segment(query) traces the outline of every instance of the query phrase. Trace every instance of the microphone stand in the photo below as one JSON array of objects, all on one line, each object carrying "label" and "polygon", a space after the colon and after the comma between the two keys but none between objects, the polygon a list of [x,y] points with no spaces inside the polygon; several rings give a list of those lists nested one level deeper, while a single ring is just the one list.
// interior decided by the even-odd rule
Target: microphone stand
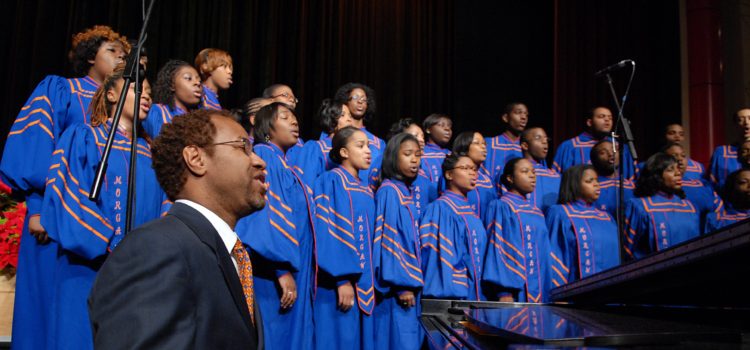
[{"label": "microphone stand", "polygon": [[134,90],[135,96],[133,114],[133,126],[131,143],[126,212],[125,233],[129,232],[132,227],[135,199],[138,132],[140,121],[139,117],[143,75],[140,68],[141,50],[146,38],[146,30],[152,11],[155,0],[151,0],[144,17],[137,44],[128,57],[123,75],[124,82],[120,97],[117,103],[112,123],[101,159],[97,167],[96,175],[91,188],[89,199],[96,202],[100,195],[103,180],[106,173],[109,158],[127,94],[131,83],[135,82]]},{"label": "microphone stand", "polygon": [[617,97],[610,74],[606,72],[606,77],[609,88],[618,111],[618,115],[617,124],[615,130],[622,129],[622,135],[617,135],[614,131],[613,138],[617,144],[616,151],[620,153],[618,156],[619,164],[617,168],[618,174],[619,186],[617,196],[617,213],[618,239],[620,248],[619,253],[620,263],[624,261],[625,234],[624,217],[624,175],[622,170],[625,163],[624,154],[624,144],[627,143],[630,152],[634,160],[638,159],[637,153],[635,148],[633,135],[630,126],[630,121],[624,117],[623,112],[624,106],[628,95],[635,71],[635,62],[633,62],[633,67],[630,78],[625,93],[622,98],[622,104]]}]

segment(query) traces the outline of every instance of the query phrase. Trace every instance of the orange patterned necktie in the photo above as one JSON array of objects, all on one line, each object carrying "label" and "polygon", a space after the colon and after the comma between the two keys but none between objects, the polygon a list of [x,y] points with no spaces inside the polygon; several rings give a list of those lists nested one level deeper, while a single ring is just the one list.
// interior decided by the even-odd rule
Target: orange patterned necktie
[{"label": "orange patterned necktie", "polygon": [[254,302],[253,279],[252,264],[250,260],[249,255],[245,249],[241,241],[238,238],[232,250],[232,254],[236,260],[238,269],[239,278],[242,285],[243,291],[252,321],[254,325]]}]

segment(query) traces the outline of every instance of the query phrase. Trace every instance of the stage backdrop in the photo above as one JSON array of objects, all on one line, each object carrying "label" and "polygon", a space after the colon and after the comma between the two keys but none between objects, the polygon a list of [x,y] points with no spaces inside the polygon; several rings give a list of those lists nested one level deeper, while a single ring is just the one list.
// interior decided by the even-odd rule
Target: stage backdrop
[{"label": "stage backdrop", "polygon": [[[251,0],[190,2],[165,0],[156,4],[148,33],[149,77],[153,79],[159,67],[171,57],[192,62],[198,50],[211,46],[229,51],[234,59],[234,85],[221,96],[222,104],[231,109],[260,94],[265,86],[278,82],[290,85],[300,100],[298,109],[304,138],[316,137],[319,131],[314,115],[322,99],[333,95],[337,87],[349,81],[362,82],[376,89],[378,112],[369,128],[383,137],[391,123],[404,115],[421,119],[435,111],[454,116],[457,132],[474,128],[489,136],[501,131],[499,120],[504,105],[511,101],[524,101],[532,113],[530,124],[544,126],[555,144],[582,131],[582,112],[595,104],[612,104],[605,83],[592,75],[598,69],[626,58],[637,60],[638,70],[625,113],[632,119],[639,149],[645,156],[659,147],[657,136],[665,123],[680,120],[678,1],[581,1],[495,2],[403,0],[375,1],[351,0],[313,1],[265,1]],[[129,37],[136,37],[141,23],[141,1],[98,1],[68,0],[52,1],[14,0],[5,2],[0,22],[0,37],[4,53],[0,57],[0,81],[4,87],[0,102],[2,144],[14,119],[32,89],[47,74],[71,75],[66,57],[72,34],[95,24],[107,24]],[[614,76],[621,92],[626,76],[620,72]]]}]

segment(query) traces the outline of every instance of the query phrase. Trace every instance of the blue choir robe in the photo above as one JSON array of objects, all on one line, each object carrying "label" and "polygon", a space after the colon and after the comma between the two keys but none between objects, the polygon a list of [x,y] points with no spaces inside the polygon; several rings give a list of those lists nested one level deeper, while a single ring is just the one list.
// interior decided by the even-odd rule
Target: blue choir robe
[{"label": "blue choir robe", "polygon": [[722,202],[715,212],[709,214],[706,219],[705,233],[710,233],[719,229],[744,220],[750,217],[750,209],[742,210],[735,209],[729,202]]},{"label": "blue choir robe", "polygon": [[417,178],[411,183],[410,190],[412,191],[417,217],[421,217],[421,216],[428,204],[434,202],[438,197],[438,190],[436,185],[430,181],[426,172],[420,168]]},{"label": "blue choir robe", "polygon": [[706,181],[706,172],[704,166],[699,162],[695,160],[688,158],[686,168],[685,174],[683,175],[683,179],[688,180],[695,180]]},{"label": "blue choir robe", "polygon": [[[87,306],[87,299],[98,270],[109,252],[113,251],[125,235],[130,155],[131,140],[117,131],[111,153],[99,200],[94,202],[88,199],[89,191],[105,146],[110,124],[94,127],[80,123],[65,131],[58,142],[58,148],[53,154],[41,216],[41,222],[51,238],[50,246],[56,248],[57,258],[54,264],[42,267],[54,270],[54,279],[47,282],[47,287],[54,292],[54,297],[46,302],[52,304],[54,317],[50,319],[50,334],[36,334],[47,338],[49,348],[70,349],[93,349],[93,340]],[[135,227],[159,217],[166,197],[159,185],[151,165],[151,154],[149,144],[143,139],[139,139],[137,148],[136,205],[133,214]]]},{"label": "blue choir robe", "polygon": [[512,140],[504,133],[491,138],[487,137],[485,140],[487,147],[487,157],[485,160],[484,164],[494,178],[495,174],[502,173],[504,167],[508,160],[515,158],[519,158],[523,157],[522,150],[520,144],[520,139]]},{"label": "blue choir robe", "polygon": [[420,230],[422,269],[424,280],[423,296],[431,298],[481,301],[486,300],[481,289],[481,282],[483,263],[487,240],[486,233],[483,224],[465,196],[446,190],[443,195],[428,206],[420,221]]},{"label": "blue choir robe", "polygon": [[709,179],[714,184],[714,188],[718,190],[722,188],[728,175],[735,171],[740,169],[741,167],[737,158],[738,154],[738,150],[736,146],[730,145],[724,145],[716,148],[712,155],[709,168]]},{"label": "blue choir robe", "polygon": [[[420,163],[420,169],[419,169],[417,178],[412,182],[409,188],[413,195],[414,204],[416,211],[415,213],[416,217],[421,217],[422,214],[427,205],[438,198],[438,189],[436,185],[431,182],[427,174],[421,166],[424,163]],[[375,193],[380,185],[380,167],[383,161],[377,160],[377,166],[371,167],[370,180],[369,178],[370,187]]]},{"label": "blue choir robe", "polygon": [[145,133],[152,138],[156,138],[159,134],[163,125],[170,123],[175,116],[176,116],[188,113],[176,105],[173,109],[167,105],[155,103],[150,108],[147,118],[141,122]]},{"label": "blue choir robe", "polygon": [[[554,168],[561,174],[568,168],[575,165],[586,164],[590,164],[590,152],[592,147],[602,139],[596,139],[588,131],[583,133],[571,139],[565,141],[559,145],[556,151],[554,159]],[[624,153],[624,160],[622,170],[626,179],[634,179],[636,172],[636,165],[630,153],[629,149],[626,145],[623,149]],[[612,142],[612,138],[608,136],[607,139]]]},{"label": "blue choir robe", "polygon": [[[372,315],[375,305],[371,242],[375,216],[375,205],[373,193],[367,184],[339,166],[322,174],[316,183],[315,188],[317,261],[319,269],[317,291],[314,304],[315,337],[317,349],[374,349],[374,321]],[[337,308],[337,287],[348,281],[354,286],[356,305],[345,313]]]},{"label": "blue choir robe", "polygon": [[[498,198],[499,196],[497,188],[488,170],[481,164],[479,170],[476,184],[476,188],[468,193],[467,197],[469,204],[474,212],[478,215],[481,221],[484,222],[488,206],[490,202]],[[444,187],[444,180],[441,180],[442,187]]]},{"label": "blue choir robe", "polygon": [[45,321],[53,317],[49,302],[54,295],[48,285],[53,278],[51,269],[45,268],[55,262],[57,250],[49,245],[41,245],[29,234],[28,225],[29,217],[40,214],[44,195],[45,182],[57,141],[63,132],[72,125],[89,122],[88,106],[99,84],[89,77],[67,79],[52,75],[46,77],[38,84],[21,109],[7,136],[0,165],[0,177],[12,190],[15,195],[24,197],[27,207],[27,214],[24,223],[18,257],[15,303],[13,321],[13,347],[19,349],[36,349],[45,348],[46,338],[39,334],[48,334]]},{"label": "blue choir robe", "polygon": [[[412,193],[403,182],[393,179],[385,179],[376,193],[376,217],[373,244],[373,262],[376,292],[375,321],[375,349],[420,349],[423,337],[418,318],[420,311],[420,292],[424,284],[421,268],[418,231],[418,218]],[[406,308],[398,304],[398,294],[405,291],[413,291],[418,302],[415,307]]]},{"label": "blue choir robe", "polygon": [[683,178],[682,185],[682,189],[686,195],[686,199],[691,202],[699,214],[700,218],[699,228],[702,230],[705,228],[707,216],[716,211],[720,204],[721,200],[717,193],[709,186],[699,179],[688,180]]},{"label": "blue choir robe", "polygon": [[624,249],[629,258],[639,259],[651,253],[664,250],[672,246],[699,236],[701,231],[699,224],[699,214],[691,202],[676,195],[667,195],[663,193],[658,193],[650,197],[633,198],[627,203],[625,213],[625,232]]},{"label": "blue choir robe", "polygon": [[214,91],[205,85],[202,85],[203,95],[201,99],[201,108],[209,110],[222,110],[222,108],[218,98],[218,93]]},{"label": "blue choir robe", "polygon": [[545,213],[549,207],[557,203],[560,188],[561,176],[556,170],[548,168],[545,164],[537,162],[532,160],[536,175],[536,186],[534,191],[528,195],[532,204],[534,205]]},{"label": "blue choir robe", "polygon": [[497,297],[506,293],[511,293],[516,301],[539,303],[547,300],[544,279],[547,275],[546,269],[549,252],[548,233],[544,214],[527,199],[517,194],[507,191],[500,199],[491,202],[488,210],[486,227],[489,241],[485,262],[483,280],[492,291],[486,290],[488,294]]},{"label": "blue choir robe", "polygon": [[619,246],[617,224],[608,213],[584,202],[579,200],[568,204],[560,204],[552,206],[546,214],[546,220],[549,233],[550,251],[548,277],[549,288],[555,288],[571,282],[579,280],[610,268],[619,265]]},{"label": "blue choir robe", "polygon": [[421,160],[427,170],[427,174],[430,181],[437,185],[442,175],[442,164],[446,156],[451,153],[449,149],[443,148],[436,144],[431,142],[425,143],[423,154]]},{"label": "blue choir robe", "polygon": [[[594,204],[595,208],[608,212],[616,221],[617,215],[618,198],[619,188],[619,177],[615,174],[609,176],[599,175],[598,179],[600,187],[600,196]],[[623,179],[623,189],[624,199],[623,203],[627,204],[630,199],[633,198],[633,193],[635,186],[632,180],[625,178],[627,179]]]},{"label": "blue choir robe", "polygon": [[[292,166],[296,170],[299,175],[302,175],[302,170],[298,165],[298,159],[300,156],[305,143],[302,138],[298,137],[297,143],[286,151],[286,156],[288,164]],[[314,186],[314,181],[312,184],[308,184],[310,187]]]},{"label": "blue choir robe", "polygon": [[[255,153],[266,162],[268,188],[266,204],[264,208],[238,221],[236,231],[241,241],[249,246],[253,265],[254,289],[262,315],[264,335],[266,349],[306,349],[314,347],[312,306],[314,294],[315,272],[315,239],[312,221],[314,216],[314,204],[310,187],[304,184],[297,173],[287,162],[284,152],[273,143],[259,143],[254,146]],[[278,282],[278,277],[291,272],[295,280],[298,294],[297,299],[291,308],[285,310],[281,309]]]}]

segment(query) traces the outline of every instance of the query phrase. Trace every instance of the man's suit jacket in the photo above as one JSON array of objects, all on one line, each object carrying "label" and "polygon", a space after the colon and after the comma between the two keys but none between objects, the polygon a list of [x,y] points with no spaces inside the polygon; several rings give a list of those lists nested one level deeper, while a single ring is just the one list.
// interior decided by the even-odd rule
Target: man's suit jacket
[{"label": "man's suit jacket", "polygon": [[108,258],[99,272],[89,297],[89,312],[94,334],[94,344],[96,349],[145,348],[174,349],[254,349],[263,347],[261,323],[259,308],[255,307],[255,328],[252,324],[239,278],[230,256],[218,233],[202,214],[185,204],[176,203],[166,216],[146,224],[129,233]]}]

